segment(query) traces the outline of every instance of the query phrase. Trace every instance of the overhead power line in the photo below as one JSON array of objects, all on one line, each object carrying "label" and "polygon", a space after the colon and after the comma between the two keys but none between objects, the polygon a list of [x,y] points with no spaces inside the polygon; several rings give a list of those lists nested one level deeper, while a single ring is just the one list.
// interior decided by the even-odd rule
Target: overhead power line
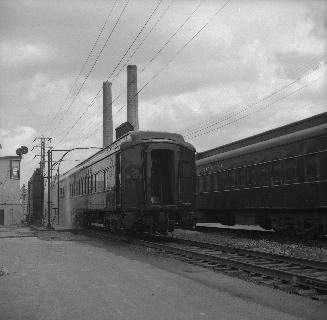
[{"label": "overhead power line", "polygon": [[214,127],[210,129],[206,128],[210,130],[194,135],[190,135],[183,138],[190,140],[197,138],[200,136],[209,134],[210,133],[232,124],[251,115],[269,107],[291,96],[309,86],[321,79],[325,77],[327,74],[324,74],[316,79],[315,79],[295,90],[282,97],[277,99],[270,103],[244,115],[242,115],[246,110],[241,110],[227,119],[225,120],[231,119],[235,116],[237,116],[241,115],[242,116],[241,117],[234,119],[217,127]]},{"label": "overhead power line", "polygon": [[[185,129],[179,132],[185,136],[189,134],[193,135],[197,133],[207,129],[209,127],[215,126],[216,124],[224,121],[229,118],[234,114],[239,112],[239,110],[232,112],[226,112],[222,114],[217,118],[212,120],[212,117],[194,126],[194,125]],[[277,94],[286,89],[290,87],[316,71],[317,70],[308,70],[299,77],[295,79],[273,91],[263,96],[256,101],[240,109],[241,110],[247,110],[255,106]]]},{"label": "overhead power line", "polygon": [[83,64],[70,89],[62,104],[60,106],[58,110],[55,115],[54,115],[50,121],[50,125],[43,131],[47,131],[51,125],[51,122],[54,121],[57,116],[61,111],[62,107],[63,108],[71,94],[83,71],[93,53],[95,48],[98,43],[99,40],[102,35],[105,28],[113,11],[117,4],[118,0],[115,0],[115,1],[109,12],[105,21],[102,26],[100,31],[97,36],[94,42],[90,51],[85,59]]},{"label": "overhead power line", "polygon": [[[111,79],[110,78],[115,72],[135,43],[142,33],[154,14],[158,9],[163,0],[159,0],[157,4],[152,11],[139,31],[129,46],[126,50],[121,58],[110,74],[107,80]],[[94,105],[95,101],[102,91],[102,86],[101,86],[94,97],[90,103],[84,110],[82,113],[73,124],[69,129],[62,133],[64,134],[63,138],[56,144],[59,145],[63,140],[77,124],[79,121],[85,114],[88,110],[90,108]],[[118,100],[119,96],[115,98]]]},{"label": "overhead power line", "polygon": [[[148,85],[171,64],[182,51],[200,34],[208,25],[232,0],[228,0],[217,10],[215,12],[201,28],[185,43],[169,61],[165,65],[162,69],[151,77],[149,81],[146,82],[136,94],[137,95],[138,94]],[[202,3],[202,1],[191,14],[191,16],[192,16]],[[123,109],[127,105],[123,105],[117,112],[117,113]],[[74,126],[75,126],[77,122],[75,122],[75,123],[71,128],[72,130]],[[64,140],[62,139],[57,145],[61,143]],[[95,98],[91,103],[97,98],[95,96]],[[78,117],[80,118],[76,121],[79,121],[81,117]],[[189,19],[190,18],[185,19],[188,21]],[[165,46],[167,42],[166,42],[163,47]],[[180,30],[181,28],[177,29]],[[185,24],[184,22],[183,25]]]},{"label": "overhead power line", "polygon": [[74,103],[77,97],[80,93],[83,87],[98,61],[103,51],[107,45],[120,20],[127,7],[130,0],[126,0],[126,1],[111,31],[107,37],[106,40],[102,46],[96,58],[91,67],[85,76],[83,82],[79,88],[77,92],[73,97],[72,101],[71,102],[66,109],[63,114],[55,128],[52,131],[50,135],[52,135],[58,127],[64,118],[66,114]]}]

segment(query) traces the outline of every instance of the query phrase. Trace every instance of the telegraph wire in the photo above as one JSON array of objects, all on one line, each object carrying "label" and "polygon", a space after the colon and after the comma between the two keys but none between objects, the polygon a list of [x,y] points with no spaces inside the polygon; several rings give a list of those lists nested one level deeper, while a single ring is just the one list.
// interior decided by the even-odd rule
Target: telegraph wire
[{"label": "telegraph wire", "polygon": [[[300,76],[299,76],[294,80],[283,86],[282,86],[275,90],[263,96],[259,99],[256,101],[244,107],[243,109],[248,109],[258,104],[284,90],[296,83],[300,81],[307,76],[316,71],[317,66],[314,70],[308,70]],[[207,119],[197,124],[184,129],[180,131],[181,134],[186,135],[190,132],[192,133],[196,133],[197,132],[202,131],[203,127],[206,127],[211,125],[215,125],[217,122],[226,120],[222,118],[230,115],[231,113],[227,111],[220,115],[219,115],[217,119]],[[325,63],[324,61],[323,64]]]},{"label": "telegraph wire", "polygon": [[[316,82],[326,76],[327,74],[323,74],[323,75],[315,79],[295,90],[282,97],[281,97],[270,103],[240,117],[229,122],[213,128],[205,132],[195,135],[191,135],[183,137],[188,140],[192,140],[199,137],[203,135],[206,135],[212,132],[216,131],[220,129],[236,122],[247,117],[264,109],[268,108],[278,102],[285,99],[294,94],[300,91]],[[240,115],[246,111],[247,110],[240,110],[240,111],[229,117],[231,118],[235,116]]]},{"label": "telegraph wire", "polygon": [[[127,60],[117,73],[114,76],[111,81],[113,82],[118,76],[122,70],[128,63],[138,50],[143,44],[147,39],[155,28],[159,23],[167,12],[175,0],[171,0],[167,7],[165,9],[157,19],[151,28],[145,36],[141,41],[138,46],[134,49],[133,53],[129,56]],[[134,81],[133,79],[133,81],[132,84]]]},{"label": "telegraph wire", "polygon": [[[113,71],[109,75],[107,80],[111,79],[110,78],[115,72],[133,46],[144,30],[153,16],[155,12],[156,12],[163,1],[164,0],[159,0],[157,4],[148,17],[136,36],[134,38],[132,42],[124,53],[117,65],[115,66]],[[64,137],[72,130],[87,111],[87,110],[93,106],[97,98],[100,94],[102,91],[102,86],[101,86],[92,100],[81,115],[80,115],[74,123],[67,131],[63,132],[64,133]],[[61,143],[63,141],[63,137],[58,143],[57,145]],[[120,97],[118,96],[112,103]]]},{"label": "telegraph wire", "polygon": [[[105,21],[101,28],[101,29],[95,41],[94,42],[90,51],[85,59],[83,64],[70,89],[64,101],[60,106],[58,111],[57,112],[52,118],[53,119],[49,121],[54,121],[57,116],[68,100],[71,94],[85,67],[93,53],[94,50],[99,40],[102,35],[105,28],[113,11],[117,4],[118,0],[115,0],[115,1],[109,12]],[[50,128],[51,124],[44,130],[45,131],[46,131]]]},{"label": "telegraph wire", "polygon": [[163,45],[148,62],[141,70],[140,73],[144,72],[147,68],[157,57],[171,41],[178,33],[183,27],[191,18],[198,10],[200,7],[205,1],[203,1],[196,6],[196,7],[186,19],[170,37]]},{"label": "telegraph wire", "polygon": [[126,1],[111,31],[106,39],[97,56],[90,69],[85,76],[82,84],[79,88],[77,92],[74,96],[71,102],[66,109],[63,114],[55,128],[54,128],[50,134],[51,136],[54,132],[58,127],[62,121],[64,119],[65,115],[74,103],[77,97],[81,91],[83,87],[89,76],[93,70],[99,59],[103,51],[107,45],[120,20],[128,5],[130,1],[131,0],[126,0]]},{"label": "telegraph wire", "polygon": [[[184,49],[200,34],[217,15],[233,0],[228,0],[217,10],[215,12],[203,26],[185,43],[169,61],[165,65],[162,69],[151,77],[138,91],[135,95],[136,96],[160,74],[167,68]],[[126,104],[125,103],[116,113],[116,114],[121,111],[125,106],[126,108]],[[81,115],[79,118],[71,128],[72,129],[81,118]],[[203,2],[202,2],[196,7],[196,11],[198,9]],[[195,10],[191,13],[191,17],[194,14]],[[97,92],[97,96],[101,91],[101,89]],[[61,143],[63,140],[62,138],[61,140],[57,145]],[[91,103],[97,98],[95,97]],[[87,107],[88,108],[89,108],[91,104]],[[177,29],[180,30],[181,28]],[[94,132],[91,133],[94,134]],[[165,43],[164,46],[166,45]]]},{"label": "telegraph wire", "polygon": [[[130,60],[135,54],[138,50],[143,44],[150,35],[155,28],[162,19],[169,9],[175,0],[171,0],[165,9],[157,19],[151,28],[139,44],[133,52],[129,57],[128,59],[120,69],[111,80],[113,82],[117,77]],[[124,107],[125,106],[123,106],[116,111],[113,116],[119,113]],[[113,102],[115,101],[121,96],[122,92],[113,100]],[[94,131],[92,131],[92,135],[93,134],[99,130],[97,129]],[[91,124],[95,124],[99,121],[94,121]],[[88,130],[90,127],[90,125],[89,126],[84,130]],[[97,95],[98,96],[100,92],[98,92]],[[133,82],[132,83],[135,81],[133,80],[132,79]]]},{"label": "telegraph wire", "polygon": [[184,49],[201,33],[216,16],[233,0],[227,0],[211,17],[192,37],[180,48],[177,52],[165,65],[162,69],[151,77],[141,88],[137,93],[137,94],[141,92],[148,85],[159,75],[164,71],[164,69],[168,67]]}]

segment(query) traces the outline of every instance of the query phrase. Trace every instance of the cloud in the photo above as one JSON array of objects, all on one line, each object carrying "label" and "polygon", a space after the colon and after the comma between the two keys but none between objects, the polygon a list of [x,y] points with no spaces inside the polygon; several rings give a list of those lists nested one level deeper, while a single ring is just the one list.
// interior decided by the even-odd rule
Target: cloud
[{"label": "cloud", "polygon": [[[204,1],[196,13],[157,56],[156,53],[196,7],[199,1],[173,1],[169,10],[129,62],[138,66],[138,88],[151,81],[139,95],[139,113],[141,130],[151,129],[176,132],[200,122],[214,120],[223,114],[252,103],[269,93],[292,81],[308,70],[312,70],[326,57],[326,1],[233,1],[173,59],[172,64],[166,65],[186,43],[208,20],[221,5],[221,1]],[[82,0],[67,1],[61,0],[54,5],[51,1],[17,0],[0,3],[5,13],[0,20],[0,30],[1,80],[7,84],[0,87],[1,128],[12,135],[14,126],[35,128],[35,135],[51,134],[55,144],[62,140],[59,147],[69,147],[102,144],[101,93],[95,104],[82,116],[97,92],[121,58],[156,4],[152,1],[131,1],[120,22],[73,105],[60,108],[89,52],[113,3],[101,0],[88,3]],[[326,98],[326,80],[322,79],[284,100],[245,119],[193,140],[198,150],[216,146],[324,111]],[[124,3],[119,1],[88,64],[82,73],[81,84],[117,18]],[[113,82],[113,98],[120,94],[120,99],[113,104],[114,113],[126,103],[126,67]],[[126,107],[114,117],[114,128],[126,120]],[[320,75],[314,72],[297,86],[304,85]],[[154,23],[152,19],[139,40],[143,38]],[[157,58],[141,73],[142,69],[155,54]],[[168,3],[164,1],[155,16],[159,16]],[[132,53],[138,42],[137,40],[126,58]],[[70,130],[77,118],[79,123]],[[59,110],[61,116],[54,117]],[[285,95],[286,91],[274,98]],[[73,92],[73,96],[78,90],[78,86]],[[158,77],[150,78],[159,72]],[[325,72],[320,65],[319,70]]]},{"label": "cloud", "polygon": [[35,133],[35,129],[31,127],[17,126],[17,127],[11,130],[0,130],[0,136],[1,146],[2,144],[1,156],[12,155],[16,155],[16,149],[22,146],[23,145],[29,145],[31,139],[34,137]]},{"label": "cloud", "polygon": [[7,68],[12,67],[19,67],[31,64],[38,62],[44,62],[48,61],[52,58],[53,54],[53,50],[48,45],[40,44],[26,44],[19,42],[10,42],[2,41],[0,44],[0,65]]}]

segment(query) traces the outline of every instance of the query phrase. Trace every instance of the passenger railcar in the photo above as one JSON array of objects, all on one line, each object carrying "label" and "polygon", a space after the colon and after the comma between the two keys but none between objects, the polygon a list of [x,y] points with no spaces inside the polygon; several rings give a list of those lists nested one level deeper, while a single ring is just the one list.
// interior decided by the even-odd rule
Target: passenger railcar
[{"label": "passenger railcar", "polygon": [[34,171],[34,172],[28,183],[28,220],[30,224],[37,225],[41,225],[43,220],[44,186],[44,178],[39,168]]},{"label": "passenger railcar", "polygon": [[[95,223],[102,223],[112,231],[123,230],[134,230],[139,232],[158,233],[163,234],[173,230],[175,224],[192,220],[195,208],[195,149],[178,134],[159,132],[131,131],[63,175],[59,178],[59,216],[60,224],[70,227]],[[53,192],[53,202],[56,203],[55,194]]]},{"label": "passenger railcar", "polygon": [[203,158],[196,161],[197,173],[197,205],[200,221],[218,222],[229,225],[239,224],[250,225],[259,225],[264,228],[279,231],[285,230],[295,233],[304,233],[308,232],[321,233],[327,233],[327,123],[323,124],[274,138]]}]

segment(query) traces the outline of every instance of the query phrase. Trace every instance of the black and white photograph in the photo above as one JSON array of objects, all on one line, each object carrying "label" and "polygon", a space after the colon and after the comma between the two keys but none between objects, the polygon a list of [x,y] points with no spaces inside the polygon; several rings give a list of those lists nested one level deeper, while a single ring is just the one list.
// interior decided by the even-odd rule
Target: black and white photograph
[{"label": "black and white photograph", "polygon": [[0,320],[199,320],[326,319],[327,311],[327,1],[321,0],[0,0]]}]

